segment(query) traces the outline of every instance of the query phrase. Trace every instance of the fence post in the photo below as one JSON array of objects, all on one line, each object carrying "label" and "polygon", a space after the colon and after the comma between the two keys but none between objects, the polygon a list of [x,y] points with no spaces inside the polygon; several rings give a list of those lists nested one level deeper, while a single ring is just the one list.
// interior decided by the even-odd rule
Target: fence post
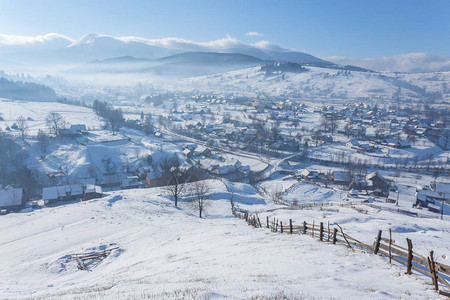
[{"label": "fence post", "polygon": [[306,234],[307,227],[306,222],[305,220],[303,223],[303,234]]},{"label": "fence post", "polygon": [[275,232],[278,232],[278,219],[276,222]]},{"label": "fence post", "polygon": [[312,228],[312,235],[314,238],[314,228],[315,226],[314,221],[313,219]]},{"label": "fence post", "polygon": [[289,227],[290,225],[290,234],[294,233],[293,232],[292,219],[289,220],[290,224]]},{"label": "fence post", "polygon": [[439,287],[438,286],[437,274],[436,273],[435,264],[433,254],[434,254],[433,250],[430,251],[430,255],[428,258],[429,267],[431,276],[432,278],[432,282],[436,291],[438,291]]},{"label": "fence post", "polygon": [[391,265],[392,256],[391,252],[392,238],[392,231],[390,227],[389,229],[389,262]]},{"label": "fence post", "polygon": [[412,248],[413,248],[412,241],[408,238],[406,238],[408,246],[408,257],[407,266],[407,270],[406,274],[412,274],[411,268],[412,268],[413,253]]},{"label": "fence post", "polygon": [[266,216],[267,228],[269,228],[269,218],[270,217]]},{"label": "fence post", "polygon": [[324,229],[323,226],[323,222],[320,222],[320,226],[319,237],[320,241],[323,241],[323,233]]},{"label": "fence post", "polygon": [[330,239],[330,225],[329,227],[330,223],[328,220],[328,233],[327,240],[329,243]]},{"label": "fence post", "polygon": [[280,222],[280,230],[282,234],[283,232],[283,224],[281,220]]},{"label": "fence post", "polygon": [[379,230],[378,233],[375,244],[374,250],[374,254],[377,254],[379,250],[381,240],[382,230]]},{"label": "fence post", "polygon": [[332,243],[335,244],[336,244],[337,238],[337,230],[338,232],[337,228],[334,228],[333,234],[333,238]]}]

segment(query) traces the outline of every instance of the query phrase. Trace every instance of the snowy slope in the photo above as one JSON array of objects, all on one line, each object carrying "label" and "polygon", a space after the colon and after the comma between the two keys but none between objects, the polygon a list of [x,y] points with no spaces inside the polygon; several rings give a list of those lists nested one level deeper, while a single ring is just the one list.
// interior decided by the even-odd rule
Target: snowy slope
[{"label": "snowy slope", "polygon": [[[0,128],[4,131],[7,126],[11,127],[17,120],[21,116],[28,120],[29,129],[28,136],[25,141],[30,154],[27,164],[30,169],[37,170],[43,175],[41,180],[48,180],[46,175],[62,169],[68,171],[70,180],[76,181],[81,178],[101,176],[105,171],[105,164],[101,161],[110,158],[120,173],[127,164],[134,170],[138,167],[146,164],[145,159],[150,154],[156,162],[165,157],[171,157],[174,152],[181,152],[182,148],[171,143],[165,142],[152,136],[148,136],[139,131],[123,128],[120,134],[113,135],[109,130],[103,130],[104,120],[96,115],[92,109],[53,102],[46,103],[15,101],[0,99],[0,115],[4,120],[0,122]],[[50,139],[48,148],[45,153],[41,152],[36,136],[39,129],[48,132],[45,119],[50,112],[59,113],[69,125],[85,124],[89,134],[81,137],[73,138]],[[16,130],[7,131],[19,140],[20,132]],[[50,182],[42,182],[46,185],[50,185]]]},{"label": "snowy slope", "polygon": [[[291,299],[383,299],[387,298],[406,299],[423,299],[438,298],[422,278],[404,275],[404,270],[394,265],[390,267],[383,258],[358,251],[353,252],[344,247],[321,243],[307,236],[294,236],[274,234],[264,229],[253,229],[230,215],[229,194],[221,182],[209,182],[214,200],[205,219],[199,219],[188,203],[181,203],[181,209],[176,209],[171,201],[162,196],[159,189],[133,190],[114,192],[102,199],[0,216],[0,254],[2,261],[0,272],[0,298],[38,298],[42,299],[103,298],[113,299],[132,298],[186,299],[217,298],[263,298],[283,297]],[[102,262],[86,271],[77,270],[76,263],[67,261],[68,254],[92,251],[103,246],[120,247]],[[234,200],[251,205],[243,196],[247,191],[246,186],[232,186],[237,194],[243,193]]]},{"label": "snowy slope", "polygon": [[94,129],[100,129],[102,125],[101,120],[96,116],[94,111],[88,108],[78,106],[74,106],[55,102],[34,102],[14,100],[2,99],[0,97],[0,115],[4,120],[0,122],[0,129],[5,130],[6,126],[12,126],[20,116],[28,119],[29,131],[29,135],[36,135],[39,129],[46,129],[46,123],[45,119],[50,112],[55,112],[61,115],[68,124],[68,125],[85,124],[87,128]]},{"label": "snowy slope", "polygon": [[[353,71],[347,75],[342,74],[343,71],[332,69],[323,68],[307,67],[307,72],[301,73],[292,73],[288,72],[276,73],[267,76],[265,72],[261,72],[259,67],[254,67],[230,72],[187,79],[181,82],[187,89],[196,88],[202,90],[214,92],[220,89],[224,91],[241,95],[254,95],[258,93],[266,93],[270,95],[283,95],[291,93],[303,98],[342,99],[354,99],[360,97],[376,97],[384,99],[391,99],[393,94],[398,88],[391,83],[384,80],[374,73],[360,72]],[[415,92],[411,91],[410,94],[418,96]]]}]

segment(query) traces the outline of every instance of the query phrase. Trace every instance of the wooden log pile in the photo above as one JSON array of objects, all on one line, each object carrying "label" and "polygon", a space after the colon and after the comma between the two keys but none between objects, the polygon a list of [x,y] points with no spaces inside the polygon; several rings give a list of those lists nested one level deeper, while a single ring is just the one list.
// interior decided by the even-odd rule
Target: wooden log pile
[{"label": "wooden log pile", "polygon": [[119,247],[113,247],[115,248],[104,249],[106,250],[97,251],[86,253],[71,254],[69,255],[71,260],[76,261],[78,265],[78,269],[83,270],[87,270],[89,266],[93,265],[95,266],[97,265],[107,257],[108,257],[113,250],[119,249]]}]

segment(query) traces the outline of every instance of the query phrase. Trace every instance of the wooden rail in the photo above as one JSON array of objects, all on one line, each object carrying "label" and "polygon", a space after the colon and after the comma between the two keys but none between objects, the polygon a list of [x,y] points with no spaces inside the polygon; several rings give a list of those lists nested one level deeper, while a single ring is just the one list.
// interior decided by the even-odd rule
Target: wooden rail
[{"label": "wooden rail", "polygon": [[248,224],[256,228],[266,228],[277,233],[310,235],[322,242],[329,242],[336,244],[344,245],[350,248],[356,247],[362,249],[369,250],[371,253],[384,255],[389,258],[389,262],[394,261],[406,266],[406,274],[413,274],[413,271],[431,277],[435,290],[443,295],[450,296],[450,286],[448,279],[450,272],[450,266],[445,265],[434,261],[433,251],[426,257],[413,251],[413,242],[408,238],[406,239],[408,247],[404,247],[396,244],[392,237],[392,231],[389,232],[389,238],[382,237],[382,230],[379,230],[373,244],[362,242],[348,235],[339,224],[335,224],[339,229],[335,227],[331,232],[329,225],[326,231],[323,222],[319,222],[318,230],[316,222],[308,223],[304,221],[299,225],[295,225],[291,218],[287,223],[274,218],[272,222],[267,215],[265,224],[261,224],[258,214],[252,215],[247,212],[233,210],[233,214],[237,217],[246,220]]}]

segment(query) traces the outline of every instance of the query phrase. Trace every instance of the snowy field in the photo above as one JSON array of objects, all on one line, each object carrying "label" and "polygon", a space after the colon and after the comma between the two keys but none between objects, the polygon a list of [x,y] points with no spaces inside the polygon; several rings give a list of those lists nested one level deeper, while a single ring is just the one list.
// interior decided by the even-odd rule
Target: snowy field
[{"label": "snowy field", "polygon": [[[274,234],[265,229],[254,229],[231,215],[229,200],[230,194],[221,182],[209,181],[213,199],[206,218],[199,219],[191,204],[182,202],[177,210],[158,188],[112,192],[102,199],[25,211],[0,217],[0,255],[2,262],[0,273],[0,298],[63,299],[121,299],[125,298],[196,299],[272,299],[276,297],[290,299],[440,299],[424,277],[404,275],[403,267],[388,264],[385,258],[320,242],[308,236]],[[448,223],[413,219],[399,222],[396,215],[384,214],[361,216],[350,210],[336,216],[316,211],[287,211],[279,210],[272,213],[285,218],[328,220],[338,222],[353,235],[370,240],[377,229],[391,225],[396,235],[406,236],[412,234],[413,241],[418,243],[419,251],[431,248],[437,251],[440,261],[445,261],[442,257],[449,254]],[[120,247],[103,261],[85,271],[78,270],[75,262],[67,261],[67,255],[100,249],[105,246]],[[239,205],[260,210],[262,206],[273,207],[247,185],[231,184],[229,188],[234,191],[234,201]]]},{"label": "snowy field", "polygon": [[6,126],[11,127],[17,120],[21,116],[28,120],[29,130],[29,135],[37,135],[38,130],[41,129],[46,130],[46,117],[51,112],[55,112],[61,115],[66,122],[70,125],[84,124],[89,130],[99,129],[102,127],[103,123],[93,110],[83,107],[64,104],[56,102],[31,102],[14,100],[0,99],[0,115],[4,120],[0,122],[0,129],[5,130]]}]

